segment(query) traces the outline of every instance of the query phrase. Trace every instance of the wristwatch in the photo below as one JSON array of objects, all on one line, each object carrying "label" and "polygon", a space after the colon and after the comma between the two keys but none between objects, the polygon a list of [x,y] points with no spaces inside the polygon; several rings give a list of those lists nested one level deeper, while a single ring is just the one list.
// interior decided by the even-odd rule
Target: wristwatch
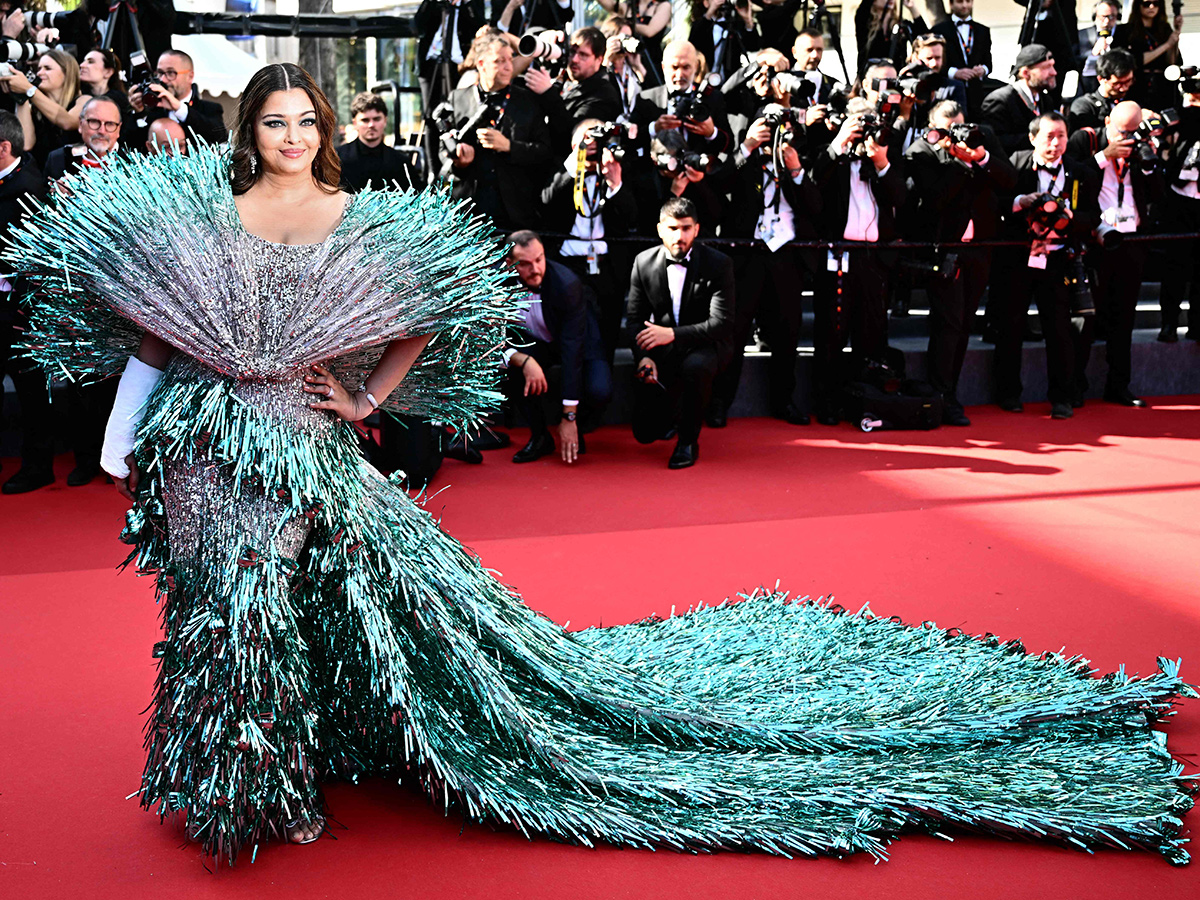
[{"label": "wristwatch", "polygon": [[575,422],[577,418],[577,408],[565,408],[562,414],[562,418],[566,421],[571,422]]}]

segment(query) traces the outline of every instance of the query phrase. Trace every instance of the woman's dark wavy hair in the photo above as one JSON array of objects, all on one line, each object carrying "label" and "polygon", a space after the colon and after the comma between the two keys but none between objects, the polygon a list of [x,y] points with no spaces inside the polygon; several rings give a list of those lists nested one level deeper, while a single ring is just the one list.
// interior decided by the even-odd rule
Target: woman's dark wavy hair
[{"label": "woman's dark wavy hair", "polygon": [[338,192],[341,178],[339,157],[335,148],[336,116],[325,95],[305,69],[291,63],[280,63],[263,67],[251,78],[241,96],[232,141],[233,148],[230,167],[230,182],[233,193],[238,196],[249,190],[264,175],[261,161],[252,171],[251,162],[258,154],[254,136],[254,125],[269,96],[276,92],[302,88],[309,97],[316,113],[320,144],[313,166],[313,178],[320,187],[329,193]]}]

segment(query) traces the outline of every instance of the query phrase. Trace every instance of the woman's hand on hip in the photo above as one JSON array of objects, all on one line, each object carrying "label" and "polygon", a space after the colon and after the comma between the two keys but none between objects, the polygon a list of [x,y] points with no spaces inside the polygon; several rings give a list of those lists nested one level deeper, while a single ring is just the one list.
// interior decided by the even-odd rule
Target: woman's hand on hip
[{"label": "woman's hand on hip", "polygon": [[327,368],[319,365],[313,365],[305,377],[304,391],[319,397],[309,404],[310,408],[332,411],[345,421],[356,422],[366,417],[373,409],[362,393],[350,393]]}]

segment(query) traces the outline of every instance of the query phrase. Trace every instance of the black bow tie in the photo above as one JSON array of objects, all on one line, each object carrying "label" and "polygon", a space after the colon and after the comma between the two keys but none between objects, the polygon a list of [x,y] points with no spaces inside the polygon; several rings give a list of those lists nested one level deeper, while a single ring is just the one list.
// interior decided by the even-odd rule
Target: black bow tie
[{"label": "black bow tie", "polygon": [[682,258],[676,258],[667,253],[667,265],[678,265],[687,268],[689,264],[690,253]]},{"label": "black bow tie", "polygon": [[965,24],[969,25],[973,23],[971,18],[961,19],[956,17],[955,22],[956,27]]},{"label": "black bow tie", "polygon": [[1041,164],[1043,163],[1035,163],[1035,169],[1038,171],[1043,171],[1050,175],[1052,180],[1056,179],[1061,169],[1061,164],[1052,166]]}]

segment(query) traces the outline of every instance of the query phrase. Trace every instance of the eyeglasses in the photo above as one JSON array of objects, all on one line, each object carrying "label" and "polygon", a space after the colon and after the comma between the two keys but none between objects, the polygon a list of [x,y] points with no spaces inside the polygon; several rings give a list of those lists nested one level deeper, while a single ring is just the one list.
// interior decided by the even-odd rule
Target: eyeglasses
[{"label": "eyeglasses", "polygon": [[89,128],[94,131],[98,131],[102,130],[106,133],[115,133],[120,127],[120,122],[105,121],[92,118],[87,118],[82,121]]},{"label": "eyeglasses", "polygon": [[174,79],[179,75],[189,73],[193,70],[184,70],[181,72],[171,69],[156,69],[154,74],[160,78],[165,78]]}]

